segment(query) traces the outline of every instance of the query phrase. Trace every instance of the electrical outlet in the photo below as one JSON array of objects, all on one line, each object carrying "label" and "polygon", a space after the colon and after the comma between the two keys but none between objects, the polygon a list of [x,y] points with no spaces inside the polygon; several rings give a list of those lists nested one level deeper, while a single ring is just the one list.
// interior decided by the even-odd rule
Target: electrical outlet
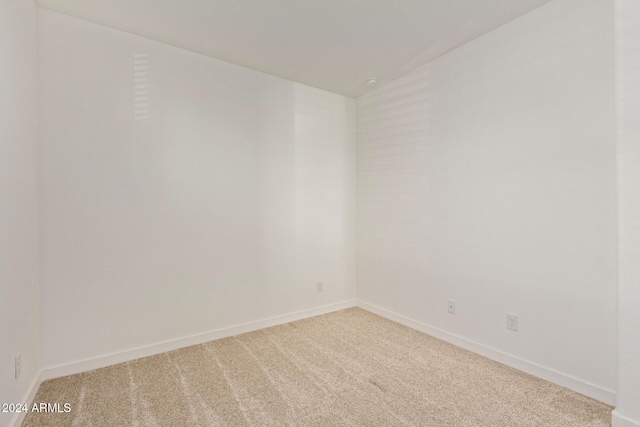
[{"label": "electrical outlet", "polygon": [[321,282],[317,282],[317,292],[323,292],[323,282],[319,281]]},{"label": "electrical outlet", "polygon": [[448,312],[452,314],[455,314],[455,301],[453,300],[448,300]]},{"label": "electrical outlet", "polygon": [[22,366],[21,359],[21,355],[19,352],[15,357],[15,378],[16,380],[20,377],[21,373],[21,364]]},{"label": "electrical outlet", "polygon": [[518,330],[518,316],[513,314],[507,314],[507,329],[512,330],[517,332]]}]

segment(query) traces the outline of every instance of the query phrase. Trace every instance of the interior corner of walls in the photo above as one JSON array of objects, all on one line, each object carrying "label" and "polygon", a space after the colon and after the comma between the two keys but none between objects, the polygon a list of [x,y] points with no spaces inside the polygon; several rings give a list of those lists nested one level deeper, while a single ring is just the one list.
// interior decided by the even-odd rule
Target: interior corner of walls
[{"label": "interior corner of walls", "polygon": [[611,427],[640,427],[640,420],[633,420],[624,416],[615,408],[612,412],[612,422]]}]

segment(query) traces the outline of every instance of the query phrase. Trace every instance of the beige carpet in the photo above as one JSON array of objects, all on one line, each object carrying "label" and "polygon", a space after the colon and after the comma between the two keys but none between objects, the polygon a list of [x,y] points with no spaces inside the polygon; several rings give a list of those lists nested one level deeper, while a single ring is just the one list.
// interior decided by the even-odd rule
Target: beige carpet
[{"label": "beige carpet", "polygon": [[605,404],[487,359],[360,309],[353,308],[129,362],[98,370],[48,381],[40,387],[34,402],[71,403],[71,413],[29,413],[22,426],[261,426],[276,425],[323,426],[346,425],[369,426],[567,426],[609,426],[611,407]]}]

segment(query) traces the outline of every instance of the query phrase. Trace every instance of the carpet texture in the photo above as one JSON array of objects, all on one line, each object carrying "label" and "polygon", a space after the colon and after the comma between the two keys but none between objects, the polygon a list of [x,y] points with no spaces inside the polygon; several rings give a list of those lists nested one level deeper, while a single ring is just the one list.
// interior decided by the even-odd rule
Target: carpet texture
[{"label": "carpet texture", "polygon": [[358,308],[352,308],[100,369],[43,382],[34,402],[71,403],[70,413],[28,413],[23,427],[58,426],[258,426],[283,425],[316,426],[356,425],[361,426],[563,426],[610,426],[610,406],[464,350]]}]

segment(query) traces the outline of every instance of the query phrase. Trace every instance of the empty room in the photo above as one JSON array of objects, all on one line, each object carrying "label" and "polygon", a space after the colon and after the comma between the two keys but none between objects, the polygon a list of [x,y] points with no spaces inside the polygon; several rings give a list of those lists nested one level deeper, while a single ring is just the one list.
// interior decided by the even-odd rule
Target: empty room
[{"label": "empty room", "polygon": [[0,0],[0,427],[82,426],[513,426],[640,427],[640,1],[626,0]]}]

